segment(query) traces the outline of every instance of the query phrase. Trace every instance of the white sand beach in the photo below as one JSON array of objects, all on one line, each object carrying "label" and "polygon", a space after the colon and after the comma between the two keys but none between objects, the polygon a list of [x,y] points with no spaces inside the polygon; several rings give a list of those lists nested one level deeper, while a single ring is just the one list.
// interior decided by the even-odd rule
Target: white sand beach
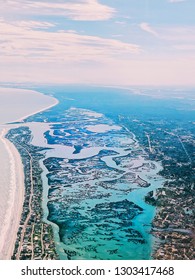
[{"label": "white sand beach", "polygon": [[4,129],[1,133],[0,138],[0,142],[4,145],[5,153],[6,157],[1,158],[1,170],[3,171],[0,178],[2,180],[3,178],[4,188],[1,192],[1,206],[0,204],[1,211],[1,215],[0,246],[0,259],[10,259],[12,254],[17,232],[21,214],[24,197],[24,178],[22,161],[18,152],[14,145],[5,138],[3,137],[7,134],[7,129]]},{"label": "white sand beach", "polygon": [[0,260],[12,259],[11,258],[13,251],[21,215],[25,192],[23,167],[20,155],[14,145],[5,138],[7,131],[17,125],[10,125],[5,123],[21,120],[29,116],[47,109],[57,104],[58,102],[54,97],[46,96],[38,92],[30,90],[6,88],[0,88]]}]

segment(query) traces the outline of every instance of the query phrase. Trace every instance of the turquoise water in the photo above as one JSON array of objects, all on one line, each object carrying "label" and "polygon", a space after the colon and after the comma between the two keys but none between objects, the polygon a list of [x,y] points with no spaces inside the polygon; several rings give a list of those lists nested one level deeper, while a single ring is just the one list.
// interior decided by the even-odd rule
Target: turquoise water
[{"label": "turquoise water", "polygon": [[[144,199],[148,192],[163,186],[164,180],[158,173],[162,168],[160,161],[156,161],[154,157],[149,155],[147,138],[145,132],[152,134],[161,124],[178,125],[172,121],[182,122],[188,121],[192,118],[190,109],[193,104],[187,99],[181,103],[179,99],[164,97],[159,100],[153,96],[137,95],[121,90],[111,89],[67,87],[57,87],[41,90],[50,93],[60,101],[58,105],[47,112],[31,117],[27,121],[35,121],[36,129],[32,128],[36,145],[51,148],[45,152],[45,160],[41,162],[43,170],[44,198],[43,197],[44,219],[53,225],[58,253],[62,259],[150,259],[157,242],[150,233],[152,221],[156,210],[154,206],[146,204]],[[150,122],[154,122],[152,128],[148,131]],[[140,186],[140,181],[148,183],[144,186]],[[156,93],[151,90],[150,95]],[[141,126],[134,126],[140,122]]]}]

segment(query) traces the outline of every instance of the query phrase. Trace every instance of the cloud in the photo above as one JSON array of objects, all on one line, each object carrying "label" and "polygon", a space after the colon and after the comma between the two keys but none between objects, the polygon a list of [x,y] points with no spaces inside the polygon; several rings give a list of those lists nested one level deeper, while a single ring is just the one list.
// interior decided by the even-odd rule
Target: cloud
[{"label": "cloud", "polygon": [[168,2],[173,3],[185,2],[187,0],[168,0]]},{"label": "cloud", "polygon": [[176,50],[183,51],[187,51],[187,52],[191,51],[195,51],[195,44],[185,44],[187,45],[183,44],[179,44],[181,45],[175,45],[172,47]]},{"label": "cloud", "polygon": [[195,44],[195,26],[186,25],[184,26],[179,26],[181,25],[175,26],[167,26],[159,25],[155,27],[155,29],[152,28],[148,23],[144,22],[138,25],[144,31],[150,34],[151,34],[160,40],[161,40],[161,46],[163,46],[163,42],[164,40],[164,44],[169,43],[174,43],[178,45],[184,44],[187,45]]},{"label": "cloud", "polygon": [[[103,65],[97,64],[99,65],[91,64],[90,65],[80,64],[75,65],[71,64],[66,65],[56,62],[55,64],[51,63],[30,64],[25,62],[21,64],[10,64],[1,62],[0,67],[1,72],[0,81],[47,83],[69,83],[109,85],[119,85],[123,86],[137,85],[160,86],[171,85],[184,86],[195,85],[194,79],[195,67],[195,59],[174,58],[166,57],[168,58],[150,59],[141,59],[121,61],[112,61]],[[10,71],[5,71],[6,67]]]},{"label": "cloud", "polygon": [[9,0],[1,4],[1,10],[4,10],[4,14],[8,13],[17,12],[18,14],[41,15],[52,15],[63,16],[72,20],[83,21],[96,21],[107,20],[111,18],[115,15],[116,11],[115,9],[106,5],[101,4],[98,0],[86,0],[64,1],[61,0],[53,1],[24,0]]},{"label": "cloud", "polygon": [[[69,63],[92,61],[90,62],[104,63],[109,60],[115,59],[138,54],[142,51],[139,45],[126,43],[115,39],[107,39],[96,36],[81,35],[73,30],[61,30],[53,32],[43,29],[49,25],[47,22],[40,22],[32,21],[28,22],[22,21],[8,22],[1,20],[0,23],[0,34],[1,42],[0,55],[1,61],[10,61],[22,63],[24,61],[36,63],[37,62],[71,62]],[[42,28],[38,30],[36,27]]]},{"label": "cloud", "polygon": [[126,22],[124,21],[115,21],[116,24],[121,25],[126,25]]},{"label": "cloud", "polygon": [[170,27],[172,26],[166,27],[161,27],[157,28],[158,33],[160,34],[160,38],[170,42],[178,42],[179,44],[183,43],[184,44],[190,44],[195,43],[195,26],[189,26],[185,25],[187,26],[180,26]]},{"label": "cloud", "polygon": [[[84,23],[75,21],[104,21],[114,18],[112,23],[119,26],[124,21],[120,14],[116,18],[117,10],[105,4],[107,0],[5,0],[1,2],[0,21],[0,61],[1,81],[52,82],[115,84],[127,85],[134,84],[144,84],[153,85],[182,83],[188,85],[194,83],[195,61],[195,27],[186,25],[160,25],[150,25],[149,20],[145,23],[145,15],[139,26],[135,24],[131,25],[130,31],[118,33],[122,28],[110,29],[111,21],[108,29],[104,30],[108,26],[107,22],[95,23],[90,22]],[[87,35],[87,29],[92,35]],[[139,19],[144,15],[139,14]],[[177,1],[168,1],[172,3]]]},{"label": "cloud", "polygon": [[139,26],[142,30],[151,34],[156,37],[159,37],[158,33],[153,29],[152,28],[148,23],[144,22],[139,25]]},{"label": "cloud", "polygon": [[20,21],[16,22],[16,25],[20,27],[23,27],[33,29],[37,29],[35,28],[42,29],[48,29],[52,27],[55,27],[56,25],[52,23],[48,22],[33,21],[29,20],[30,21]]}]

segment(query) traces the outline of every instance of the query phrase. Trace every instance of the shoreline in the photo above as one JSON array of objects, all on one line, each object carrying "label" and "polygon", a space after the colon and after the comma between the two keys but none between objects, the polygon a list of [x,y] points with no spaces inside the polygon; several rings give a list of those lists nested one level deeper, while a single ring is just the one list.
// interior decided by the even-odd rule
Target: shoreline
[{"label": "shoreline", "polygon": [[9,190],[9,194],[8,208],[6,209],[6,213],[4,219],[1,232],[0,233],[0,259],[8,260],[10,259],[14,249],[16,239],[23,206],[25,192],[24,179],[24,174],[22,161],[19,153],[15,146],[7,139],[5,137],[9,129],[8,128],[4,128],[0,136],[0,139],[3,143],[8,153],[9,159],[10,164],[11,176],[9,184],[10,186]]},{"label": "shoreline", "polygon": [[[35,90],[30,89],[6,88],[0,87],[0,99],[2,95],[3,101],[1,105],[0,110],[2,110],[4,114],[5,113],[10,110],[9,101],[9,100],[5,98],[6,95],[11,99],[17,96],[17,97],[15,104],[16,109],[15,116],[12,116],[8,115],[5,117],[9,120],[3,119],[3,122],[1,118],[0,119],[0,125],[13,124],[11,123],[17,122],[21,122],[27,118],[31,116],[44,111],[58,104],[60,102],[54,97]],[[35,100],[31,98],[34,97],[36,100],[40,98],[38,103],[35,103]],[[19,111],[17,111],[17,106],[19,106]],[[32,107],[29,106],[30,104]],[[14,102],[14,100],[11,101]],[[26,109],[28,107],[30,108]],[[45,102],[46,104],[43,103]],[[33,109],[34,106],[34,111]]]},{"label": "shoreline", "polygon": [[[31,116],[32,116],[45,111],[55,106],[59,103],[59,101],[53,97],[51,97],[55,100],[55,104],[54,102],[53,104],[46,107],[42,109],[38,110],[31,114],[25,115],[25,116],[18,119],[12,122],[10,122],[10,124],[12,123],[19,122],[23,122],[24,124],[24,120]],[[45,95],[43,93],[39,93],[41,94]]]},{"label": "shoreline", "polygon": [[[10,129],[15,128],[20,126],[20,124],[14,124],[14,122],[20,122],[24,123],[24,120],[29,117],[39,113],[45,111],[59,103],[59,102],[56,98],[52,97],[53,103],[45,107],[43,107],[29,114],[25,114],[25,115],[15,120],[4,123],[1,124],[2,128],[0,131],[0,140],[4,147],[6,151],[9,158],[9,167],[10,175],[7,191],[9,193],[9,197],[6,210],[5,211],[5,215],[3,220],[3,224],[1,224],[0,237],[0,260],[10,260],[12,256],[14,250],[15,244],[17,238],[17,234],[20,223],[22,213],[23,209],[23,204],[25,196],[25,188],[24,177],[25,179],[24,168],[21,156],[14,144],[9,141],[5,136]],[[36,91],[38,93],[46,97],[48,96],[40,92]],[[12,90],[10,87],[10,91]]]}]

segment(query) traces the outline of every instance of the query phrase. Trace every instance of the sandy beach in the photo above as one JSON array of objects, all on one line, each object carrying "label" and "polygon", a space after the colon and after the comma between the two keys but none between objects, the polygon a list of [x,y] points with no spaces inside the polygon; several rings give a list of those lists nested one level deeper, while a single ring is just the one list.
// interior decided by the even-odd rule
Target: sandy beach
[{"label": "sandy beach", "polygon": [[[0,88],[0,147],[0,194],[1,192],[0,201],[0,260],[7,260],[11,259],[14,248],[16,238],[21,215],[22,211],[25,192],[23,164],[19,153],[15,147],[5,136],[8,130],[19,125],[8,125],[7,122],[21,121],[27,117],[50,108],[57,104],[57,100],[51,97],[47,96],[35,91],[27,90]],[[14,108],[11,107],[13,103]]]},{"label": "sandy beach", "polygon": [[24,189],[24,176],[23,167],[20,155],[14,145],[5,138],[4,137],[9,129],[3,129],[0,136],[0,140],[3,143],[8,156],[8,159],[10,170],[7,171],[9,177],[8,182],[9,188],[8,201],[3,221],[3,224],[1,224],[0,239],[0,259],[10,259],[13,251],[16,237],[20,220],[20,216],[21,216],[24,197],[25,190]]}]

